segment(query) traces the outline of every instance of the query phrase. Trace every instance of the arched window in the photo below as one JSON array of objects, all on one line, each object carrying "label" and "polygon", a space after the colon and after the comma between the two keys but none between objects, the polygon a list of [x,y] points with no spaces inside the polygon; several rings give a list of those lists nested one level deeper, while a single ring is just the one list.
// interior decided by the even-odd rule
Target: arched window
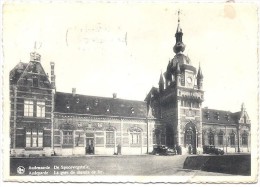
[{"label": "arched window", "polygon": [[248,134],[245,130],[244,133],[242,135],[242,144],[243,146],[247,146],[248,144]]},{"label": "arched window", "polygon": [[223,131],[220,131],[218,135],[218,145],[223,145],[223,144],[224,140],[223,142],[224,136],[224,135]]},{"label": "arched window", "polygon": [[141,144],[141,134],[142,130],[141,129],[137,127],[134,127],[129,129],[130,131],[130,144],[134,145],[138,145]]},{"label": "arched window", "polygon": [[235,133],[233,131],[230,135],[230,144],[231,146],[235,146]]},{"label": "arched window", "polygon": [[214,145],[214,136],[213,132],[209,132],[208,137],[208,141],[209,145]]},{"label": "arched window", "polygon": [[184,102],[185,101],[181,100],[181,106],[184,106]]},{"label": "arched window", "polygon": [[162,131],[161,134],[161,143],[162,145],[166,145],[166,135],[165,131]]},{"label": "arched window", "polygon": [[185,138],[186,140],[186,145],[188,145],[192,144],[192,128],[190,128],[186,130]]},{"label": "arched window", "polygon": [[185,147],[189,146],[190,144],[194,149],[196,146],[196,133],[195,124],[192,123],[192,122],[188,122],[190,123],[186,124],[185,131],[184,139],[184,143]]}]

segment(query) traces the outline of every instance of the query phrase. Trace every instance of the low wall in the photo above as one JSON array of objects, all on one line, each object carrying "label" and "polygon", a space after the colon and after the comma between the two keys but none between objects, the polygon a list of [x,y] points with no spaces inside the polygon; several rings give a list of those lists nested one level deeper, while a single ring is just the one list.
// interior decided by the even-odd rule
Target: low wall
[{"label": "low wall", "polygon": [[208,155],[188,156],[185,161],[183,167],[183,169],[201,170],[203,171],[214,172],[231,174],[240,175],[245,175],[250,176],[251,174],[251,155],[249,154],[236,154],[232,155]]}]

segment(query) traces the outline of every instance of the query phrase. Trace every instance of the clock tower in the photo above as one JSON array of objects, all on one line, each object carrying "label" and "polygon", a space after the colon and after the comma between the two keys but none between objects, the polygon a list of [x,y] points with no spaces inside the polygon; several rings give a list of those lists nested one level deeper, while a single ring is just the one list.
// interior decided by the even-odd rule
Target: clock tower
[{"label": "clock tower", "polygon": [[[176,42],[173,48],[175,55],[169,62],[164,76],[165,82],[160,77],[159,86],[160,87],[157,99],[159,104],[160,118],[163,124],[165,124],[167,130],[166,141],[167,146],[181,148],[182,155],[183,154],[189,153],[194,154],[202,151],[202,114],[201,107],[203,100],[204,91],[203,90],[203,75],[200,65],[198,70],[193,66],[189,57],[184,54],[185,46],[182,40],[183,34],[180,24],[179,13],[178,11],[178,23],[175,36]],[[164,82],[164,86],[162,86],[162,82]]]}]

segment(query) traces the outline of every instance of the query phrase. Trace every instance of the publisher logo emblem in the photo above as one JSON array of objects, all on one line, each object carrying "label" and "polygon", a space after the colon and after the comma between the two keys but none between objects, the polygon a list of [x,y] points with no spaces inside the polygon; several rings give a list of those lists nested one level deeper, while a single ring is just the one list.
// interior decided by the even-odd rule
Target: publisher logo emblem
[{"label": "publisher logo emblem", "polygon": [[19,166],[17,169],[17,173],[20,174],[24,174],[25,172],[25,168],[23,166]]}]

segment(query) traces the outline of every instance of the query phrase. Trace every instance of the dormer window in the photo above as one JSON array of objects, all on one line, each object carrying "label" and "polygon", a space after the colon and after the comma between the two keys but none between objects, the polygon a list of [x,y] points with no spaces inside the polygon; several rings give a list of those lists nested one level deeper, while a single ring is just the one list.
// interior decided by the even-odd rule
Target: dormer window
[{"label": "dormer window", "polygon": [[66,108],[68,111],[70,108],[70,106],[69,101],[67,101]]},{"label": "dormer window", "polygon": [[133,114],[135,113],[135,112],[133,107],[132,106],[130,110],[132,115]]},{"label": "dormer window", "polygon": [[106,112],[109,112],[110,110],[110,106],[108,104],[106,107]]},{"label": "dormer window", "polygon": [[210,117],[209,111],[206,111],[205,114],[206,117],[209,121]]},{"label": "dormer window", "polygon": [[215,119],[219,120],[219,112],[215,112],[215,117],[214,115]]},{"label": "dormer window", "polygon": [[88,105],[86,105],[86,111],[89,112],[90,110],[90,106]]},{"label": "dormer window", "polygon": [[99,99],[95,99],[94,104],[96,106],[97,106],[99,101],[97,100]]},{"label": "dormer window", "polygon": [[229,114],[226,114],[225,117],[227,120],[228,122],[230,118]]},{"label": "dormer window", "polygon": [[220,119],[219,112],[216,112],[215,115],[216,119],[219,120]]}]

